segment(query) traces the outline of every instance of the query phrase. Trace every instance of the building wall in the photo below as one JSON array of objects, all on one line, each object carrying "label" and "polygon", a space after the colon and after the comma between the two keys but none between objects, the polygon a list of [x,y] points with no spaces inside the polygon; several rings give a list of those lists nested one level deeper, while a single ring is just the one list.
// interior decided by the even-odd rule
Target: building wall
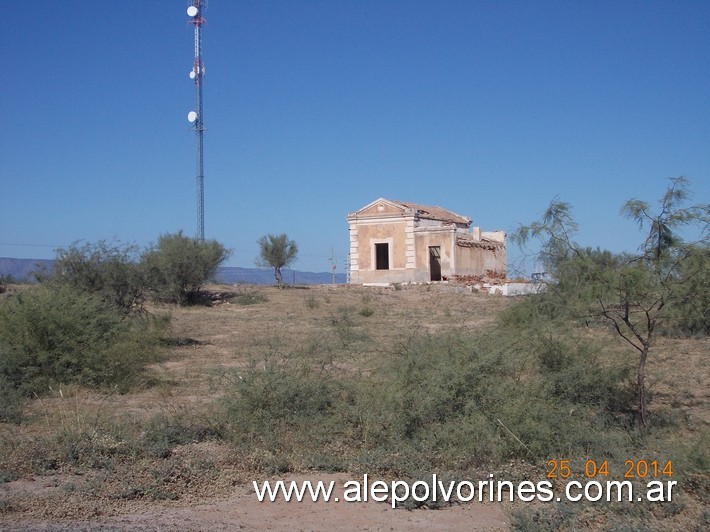
[{"label": "building wall", "polygon": [[[357,256],[356,260],[352,259],[353,246],[351,241],[351,260],[356,268],[351,268],[351,282],[360,283],[366,283],[383,282],[387,283],[402,282],[408,282],[412,279],[405,281],[407,266],[407,222],[403,219],[389,221],[382,223],[360,222],[356,224],[356,242]],[[376,270],[374,250],[376,243],[389,243],[389,270]],[[351,227],[351,237],[354,235]]]},{"label": "building wall", "polygon": [[453,238],[454,234],[452,229],[447,229],[444,231],[414,231],[416,253],[414,278],[418,282],[427,282],[431,280],[429,247],[437,245],[440,249],[441,258],[440,256],[441,272],[442,276],[449,277],[454,268]]},{"label": "building wall", "polygon": [[[417,215],[413,211],[394,206],[386,200],[378,200],[367,207],[348,215],[350,234],[350,282],[355,284],[366,283],[394,283],[427,282],[431,280],[429,247],[439,246],[442,278],[450,278],[454,275],[484,275],[488,269],[504,274],[506,269],[505,232],[483,232],[476,226],[469,232],[470,221],[465,223],[437,220]],[[389,269],[376,270],[375,243],[387,243],[389,247]],[[464,247],[458,243],[459,239],[469,245]]]},{"label": "building wall", "polygon": [[506,273],[506,250],[504,246],[496,246],[493,250],[480,247],[465,247],[456,245],[456,275],[484,275],[489,270],[495,271],[502,274]]}]

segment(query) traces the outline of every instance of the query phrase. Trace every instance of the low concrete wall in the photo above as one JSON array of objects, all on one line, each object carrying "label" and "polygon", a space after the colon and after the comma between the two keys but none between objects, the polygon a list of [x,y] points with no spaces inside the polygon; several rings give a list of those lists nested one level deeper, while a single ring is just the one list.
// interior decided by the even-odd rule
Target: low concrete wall
[{"label": "low concrete wall", "polygon": [[486,291],[491,294],[499,294],[505,296],[511,296],[533,294],[538,293],[543,290],[544,284],[540,283],[508,283],[497,285],[492,285],[488,283],[483,283],[485,284],[476,286],[481,290]]}]

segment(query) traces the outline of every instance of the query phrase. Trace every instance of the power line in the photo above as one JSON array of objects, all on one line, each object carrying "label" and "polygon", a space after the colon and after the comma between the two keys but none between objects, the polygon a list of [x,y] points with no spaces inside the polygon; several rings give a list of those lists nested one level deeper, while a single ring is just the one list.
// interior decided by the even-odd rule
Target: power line
[{"label": "power line", "polygon": [[0,242],[0,246],[4,246],[27,247],[36,247],[53,248],[68,247],[64,244],[32,244],[14,243]]}]

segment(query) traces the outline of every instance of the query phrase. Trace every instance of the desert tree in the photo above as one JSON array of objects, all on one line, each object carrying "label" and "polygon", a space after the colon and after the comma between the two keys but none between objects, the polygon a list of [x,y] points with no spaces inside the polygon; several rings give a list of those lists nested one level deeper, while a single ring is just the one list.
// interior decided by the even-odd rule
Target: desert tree
[{"label": "desert tree", "polygon": [[214,240],[200,240],[187,237],[181,231],[177,233],[161,235],[156,245],[144,253],[142,260],[147,273],[149,285],[159,299],[181,304],[195,303],[199,297],[201,287],[216,276],[217,269],[229,256],[229,251],[220,243]]},{"label": "desert tree", "polygon": [[[628,200],[621,209],[623,215],[637,222],[645,236],[637,252],[616,254],[601,250],[581,247],[573,239],[577,227],[568,204],[554,199],[539,221],[520,227],[512,236],[512,241],[522,246],[531,240],[539,239],[541,260],[545,263],[553,278],[543,296],[546,305],[559,314],[588,320],[596,318],[609,325],[616,334],[638,352],[636,378],[639,426],[647,426],[646,367],[648,356],[660,327],[684,314],[702,323],[703,318],[695,315],[693,301],[708,299],[708,287],[698,284],[698,279],[708,277],[708,225],[710,218],[710,207],[707,203],[683,207],[690,196],[687,178],[679,177],[671,180],[655,211],[649,203],[636,199]],[[688,227],[697,237],[694,242],[686,242],[678,231],[683,227]],[[688,285],[696,287],[700,292],[689,293]]]},{"label": "desert tree", "polygon": [[688,207],[682,207],[683,203],[689,199],[690,195],[688,178],[682,176],[670,179],[671,183],[659,201],[659,208],[655,213],[646,201],[635,199],[627,201],[622,208],[622,213],[629,218],[637,222],[640,228],[647,230],[647,235],[641,247],[643,252],[642,259],[660,271],[671,269],[677,264],[677,259],[686,255],[688,246],[676,231],[683,226],[694,225],[698,231],[698,240],[696,244],[707,244],[708,230],[710,223],[710,204],[699,204]]},{"label": "desert tree", "polygon": [[266,267],[274,269],[274,275],[278,285],[282,287],[283,283],[282,268],[286,267],[294,263],[297,257],[298,249],[297,244],[285,234],[276,235],[268,234],[260,238],[257,242],[260,249],[260,254],[256,261],[256,265],[260,267]]},{"label": "desert tree", "polygon": [[[672,316],[673,307],[678,305],[685,284],[707,269],[708,229],[710,222],[710,204],[699,204],[688,207],[682,206],[690,197],[687,177],[677,177],[670,180],[670,184],[658,202],[658,209],[654,211],[648,202],[637,199],[628,200],[623,206],[622,213],[627,217],[637,222],[641,230],[646,230],[646,235],[637,255],[632,256],[620,273],[618,286],[619,300],[606,302],[599,298],[599,306],[603,317],[612,324],[617,333],[640,353],[637,377],[639,397],[639,421],[643,427],[646,423],[645,382],[646,375],[645,366],[657,327],[665,320]],[[693,226],[697,231],[697,242],[686,243],[677,230],[684,226]],[[697,293],[698,298],[703,298],[702,293]]]}]

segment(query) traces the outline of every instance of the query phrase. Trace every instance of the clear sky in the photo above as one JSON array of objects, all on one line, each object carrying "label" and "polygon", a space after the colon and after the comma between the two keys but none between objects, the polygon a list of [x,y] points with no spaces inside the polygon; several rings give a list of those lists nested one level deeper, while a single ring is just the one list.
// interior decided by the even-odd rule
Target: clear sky
[{"label": "clear sky", "polygon": [[[328,272],[332,246],[340,273],[348,253],[347,215],[379,197],[441,206],[470,217],[485,230],[512,229],[537,218],[555,196],[572,204],[580,226],[579,243],[616,250],[635,250],[641,238],[635,225],[618,214],[623,201],[635,197],[654,201],[666,187],[668,176],[689,176],[696,201],[710,201],[710,1],[583,1],[209,0],[204,31],[205,234],[233,250],[229,265],[251,267],[258,252],[256,240],[264,234],[285,232],[301,246],[296,269]],[[5,5],[0,40],[0,257],[53,258],[55,249],[82,240],[116,239],[145,246],[167,232],[196,233],[195,182],[195,139],[185,115],[194,108],[194,84],[188,77],[193,57],[193,26],[188,23],[187,0],[25,0]],[[511,263],[519,253],[509,245]]]}]

